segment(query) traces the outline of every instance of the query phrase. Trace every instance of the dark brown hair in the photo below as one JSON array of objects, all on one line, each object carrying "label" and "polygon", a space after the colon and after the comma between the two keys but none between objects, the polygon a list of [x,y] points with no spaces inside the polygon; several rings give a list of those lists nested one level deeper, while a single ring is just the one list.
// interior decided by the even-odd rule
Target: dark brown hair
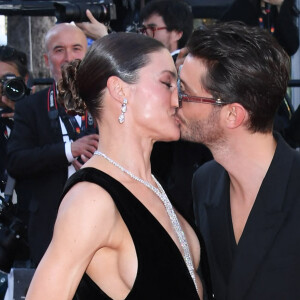
[{"label": "dark brown hair", "polygon": [[64,66],[62,72],[62,79],[59,83],[59,97],[67,109],[80,114],[84,113],[86,108],[96,120],[99,116],[102,106],[102,100],[103,92],[107,85],[108,78],[115,75],[124,81],[132,84],[137,82],[140,69],[150,62],[149,54],[160,50],[164,48],[163,44],[152,38],[140,34],[119,32],[108,35],[94,42],[82,61],[76,60]]},{"label": "dark brown hair", "polygon": [[200,59],[206,64],[207,70],[207,75],[203,78],[199,79],[207,91],[212,94],[214,98],[219,98],[226,102],[230,103],[235,102],[240,103],[248,112],[250,116],[249,129],[255,132],[268,132],[272,130],[274,117],[280,103],[283,99],[286,92],[289,75],[289,57],[283,49],[268,31],[255,27],[251,27],[239,22],[227,22],[200,28],[194,32],[187,46],[191,55]]}]

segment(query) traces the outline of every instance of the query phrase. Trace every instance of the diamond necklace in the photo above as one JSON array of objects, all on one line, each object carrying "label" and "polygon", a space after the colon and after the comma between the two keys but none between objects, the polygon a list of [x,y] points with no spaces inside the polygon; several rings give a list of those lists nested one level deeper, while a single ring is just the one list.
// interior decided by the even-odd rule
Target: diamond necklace
[{"label": "diamond necklace", "polygon": [[166,209],[168,215],[172,224],[172,226],[179,240],[183,250],[184,254],[183,256],[189,272],[191,276],[197,291],[198,291],[196,280],[194,267],[192,261],[188,243],[187,242],[184,232],[181,227],[172,205],[165,192],[160,184],[152,174],[152,177],[158,187],[158,188],[155,187],[150,183],[136,176],[132,173],[110,158],[105,154],[97,150],[94,153],[94,154],[102,157],[128,175],[133,179],[141,183],[151,190],[160,198],[164,205]]}]

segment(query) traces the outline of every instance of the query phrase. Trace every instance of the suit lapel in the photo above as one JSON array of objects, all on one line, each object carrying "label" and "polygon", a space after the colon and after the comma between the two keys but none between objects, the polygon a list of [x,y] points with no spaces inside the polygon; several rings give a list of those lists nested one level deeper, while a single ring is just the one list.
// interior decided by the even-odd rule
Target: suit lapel
[{"label": "suit lapel", "polygon": [[264,260],[267,256],[287,214],[282,209],[288,182],[289,174],[292,164],[292,156],[290,150],[280,137],[274,157],[267,173],[264,179],[248,219],[239,243],[232,269],[228,291],[228,299],[233,300],[238,300],[245,299],[247,293],[250,288],[255,276]]},{"label": "suit lapel", "polygon": [[[229,178],[228,174],[225,170],[219,175],[219,179],[215,186],[214,192],[210,195],[209,202],[205,206],[207,213],[207,218],[208,230],[207,235],[210,237],[207,239],[210,243],[210,249],[207,250],[212,252],[208,255],[215,257],[210,261],[215,265],[211,266],[211,272],[215,273],[214,278],[218,278],[218,286],[222,285],[225,293],[225,287],[224,283],[228,280],[224,277],[229,267],[231,266],[227,265],[226,267],[226,263],[232,261],[228,258],[232,255],[228,247],[223,247],[223,245],[228,245],[228,239],[230,238],[227,234],[223,234],[228,231],[223,229],[228,227],[228,219],[229,185]],[[219,260],[222,259],[222,262]]]}]

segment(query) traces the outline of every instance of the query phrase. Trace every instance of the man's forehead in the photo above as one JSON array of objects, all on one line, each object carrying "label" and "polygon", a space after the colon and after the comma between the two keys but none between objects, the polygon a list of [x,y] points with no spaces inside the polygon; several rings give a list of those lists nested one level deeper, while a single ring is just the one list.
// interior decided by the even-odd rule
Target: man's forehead
[{"label": "man's forehead", "polygon": [[182,69],[186,69],[187,70],[183,72],[193,74],[193,72],[202,73],[200,74],[207,72],[207,67],[203,60],[190,54],[188,54],[185,59],[183,65]]},{"label": "man's forehead", "polygon": [[147,19],[143,20],[143,24],[149,26],[157,26],[164,25],[165,27],[165,24],[162,16],[157,13],[154,13],[150,15]]},{"label": "man's forehead", "polygon": [[46,37],[46,46],[48,50],[49,50],[59,47],[57,46],[64,47],[69,47],[78,46],[87,47],[87,43],[86,38],[83,32],[78,28],[72,25],[70,26],[64,26],[58,27],[58,26],[48,33]]}]

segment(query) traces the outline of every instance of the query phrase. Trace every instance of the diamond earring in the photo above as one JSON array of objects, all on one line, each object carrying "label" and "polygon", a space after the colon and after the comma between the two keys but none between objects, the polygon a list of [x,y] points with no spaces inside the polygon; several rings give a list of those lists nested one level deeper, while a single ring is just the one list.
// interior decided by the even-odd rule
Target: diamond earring
[{"label": "diamond earring", "polygon": [[128,102],[126,98],[124,98],[123,101],[121,109],[121,114],[118,119],[118,120],[120,124],[124,123],[125,119],[125,113],[127,110],[127,104]]}]

